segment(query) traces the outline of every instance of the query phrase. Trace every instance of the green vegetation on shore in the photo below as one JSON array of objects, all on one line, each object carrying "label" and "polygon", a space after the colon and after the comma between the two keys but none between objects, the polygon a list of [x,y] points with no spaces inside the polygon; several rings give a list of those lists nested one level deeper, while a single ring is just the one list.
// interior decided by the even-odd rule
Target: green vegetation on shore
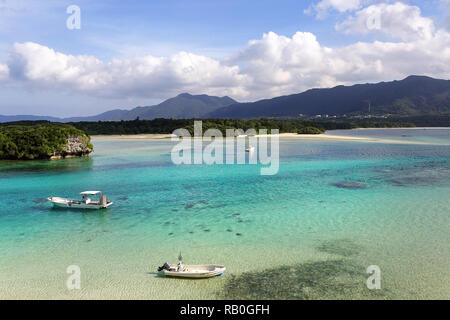
[{"label": "green vegetation on shore", "polygon": [[[90,137],[80,130],[69,124],[55,123],[44,121],[22,121],[20,122],[13,122],[0,124],[0,159],[22,160],[47,159],[54,157],[64,157],[68,155],[72,152],[75,155],[82,155],[88,153],[94,149],[90,141]],[[74,137],[79,144],[72,150],[68,149],[68,138]]]},{"label": "green vegetation on shore", "polygon": [[[258,132],[262,129],[267,129],[269,133],[271,129],[279,129],[279,133],[321,134],[327,130],[362,128],[371,128],[414,127],[414,124],[399,121],[391,122],[384,120],[358,121],[333,120],[325,121],[289,120],[261,119],[240,120],[226,119],[197,119],[203,121],[202,125],[203,131],[213,128],[218,129],[225,135],[226,129],[241,129],[245,130],[253,128]],[[193,134],[193,129],[194,119],[165,119],[143,120],[136,119],[132,121],[110,121],[88,122],[75,122],[70,124],[90,135],[112,135],[119,134],[123,135],[132,134],[170,134],[175,130],[181,128],[186,128]]]},{"label": "green vegetation on shore", "polygon": [[[60,123],[45,121],[24,121],[4,123],[0,124],[0,159],[23,160],[63,158],[70,156],[81,156],[89,154],[93,149],[89,135],[116,135],[139,134],[169,134],[180,128],[186,128],[193,134],[194,119],[165,119],[143,120],[136,119],[131,121],[111,121]],[[397,120],[393,121],[379,120],[295,120],[261,119],[240,120],[226,119],[197,119],[203,121],[202,125],[203,131],[210,129],[218,129],[225,135],[227,129],[241,129],[245,131],[249,129],[255,129],[258,134],[261,129],[266,129],[269,134],[272,129],[278,129],[280,133],[319,134],[328,130],[362,128],[414,127],[414,124]]]}]

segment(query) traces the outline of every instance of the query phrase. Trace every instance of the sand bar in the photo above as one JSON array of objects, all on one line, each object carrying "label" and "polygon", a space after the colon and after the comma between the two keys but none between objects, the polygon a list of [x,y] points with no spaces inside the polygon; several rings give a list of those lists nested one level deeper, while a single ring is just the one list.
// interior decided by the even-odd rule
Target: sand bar
[{"label": "sand bar", "polygon": [[172,134],[131,134],[129,135],[92,135],[91,138],[94,139],[168,139],[172,137]]},{"label": "sand bar", "polygon": [[[387,139],[375,138],[361,137],[349,136],[342,136],[323,134],[308,134],[286,133],[280,133],[279,138],[311,139],[342,141],[349,141],[370,142],[377,143],[400,144],[407,144],[430,145],[448,145],[448,144],[425,142],[419,141]],[[91,135],[92,140],[109,139],[170,139],[171,137],[175,137],[175,135],[169,134],[133,134],[129,135]],[[266,137],[270,135],[257,135],[254,137]],[[203,138],[203,140],[207,141],[211,140],[211,138]],[[242,136],[237,138],[239,139],[246,138],[246,136]]]},{"label": "sand bar", "polygon": [[[322,134],[306,134],[286,133],[279,134],[279,138],[309,138],[322,139],[343,140],[366,141],[376,141],[377,139],[357,137],[343,136],[337,136]],[[131,134],[129,135],[92,135],[91,138],[94,139],[170,139],[172,136],[175,137],[175,135],[169,134]],[[255,137],[261,137],[268,136],[270,135],[258,135]],[[246,138],[244,136],[237,138]],[[205,138],[203,139],[207,140],[210,138]]]}]

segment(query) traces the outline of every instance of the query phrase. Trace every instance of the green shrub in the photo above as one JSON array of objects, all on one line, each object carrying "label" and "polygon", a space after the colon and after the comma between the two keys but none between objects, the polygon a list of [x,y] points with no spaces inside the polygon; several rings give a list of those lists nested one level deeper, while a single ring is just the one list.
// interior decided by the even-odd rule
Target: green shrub
[{"label": "green shrub", "polygon": [[309,127],[304,127],[299,129],[297,132],[299,134],[320,134],[324,133],[324,130],[320,128],[308,126]]},{"label": "green shrub", "polygon": [[0,159],[16,159],[20,160],[47,159],[52,155],[64,151],[67,144],[67,139],[74,136],[81,137],[88,148],[93,149],[90,139],[84,132],[70,125],[59,123],[52,123],[43,121],[35,122],[29,122],[23,121],[19,122],[5,123],[0,125]]}]

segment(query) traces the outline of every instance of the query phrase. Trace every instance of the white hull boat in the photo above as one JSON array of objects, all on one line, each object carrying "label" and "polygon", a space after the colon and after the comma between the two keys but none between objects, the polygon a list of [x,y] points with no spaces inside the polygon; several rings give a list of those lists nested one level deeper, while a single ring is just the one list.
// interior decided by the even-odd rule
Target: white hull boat
[{"label": "white hull boat", "polygon": [[222,265],[204,264],[206,265],[191,265],[169,264],[165,263],[163,266],[158,268],[158,271],[168,277],[189,278],[209,278],[219,276],[223,274],[226,269],[226,267]]},{"label": "white hull boat", "polygon": [[[63,208],[86,209],[93,209],[97,210],[107,208],[114,203],[111,201],[107,201],[105,195],[102,195],[100,191],[85,191],[80,193],[83,195],[82,200],[78,200],[58,197],[52,197],[46,198],[56,207]],[[88,196],[96,195],[100,194],[100,198],[97,200],[91,200]]]}]

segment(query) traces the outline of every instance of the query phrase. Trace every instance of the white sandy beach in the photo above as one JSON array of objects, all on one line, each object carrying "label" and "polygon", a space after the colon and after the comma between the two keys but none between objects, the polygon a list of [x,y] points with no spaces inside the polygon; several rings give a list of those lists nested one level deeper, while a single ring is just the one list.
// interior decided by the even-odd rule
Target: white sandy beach
[{"label": "white sandy beach", "polygon": [[172,134],[131,134],[129,135],[92,135],[91,138],[94,139],[167,139],[172,137]]},{"label": "white sandy beach", "polygon": [[[279,138],[308,138],[321,139],[344,140],[367,141],[376,141],[376,139],[356,137],[342,136],[336,136],[324,134],[306,134],[286,133],[279,134]],[[175,135],[169,134],[132,134],[130,135],[92,135],[91,138],[94,139],[170,139],[171,137],[175,137]],[[262,137],[269,136],[271,135],[256,135],[256,137]],[[247,136],[237,137],[240,138],[244,138]],[[209,138],[202,138],[207,140]]]},{"label": "white sandy beach", "polygon": [[[345,136],[341,136],[325,134],[308,134],[286,133],[279,134],[279,138],[309,139],[314,139],[336,141],[351,141],[368,142],[379,143],[402,144],[414,144],[425,145],[431,143],[425,142],[415,141],[397,140],[391,139],[369,138],[363,137]],[[130,135],[95,135],[91,136],[92,140],[113,139],[139,139],[143,140],[148,139],[170,139],[171,137],[175,137],[175,135],[169,134],[132,134]],[[254,137],[267,137],[271,135],[257,135]],[[202,139],[208,141],[212,139],[203,137],[205,138]],[[246,136],[242,136],[238,138],[246,138]],[[418,128],[421,129],[428,129],[426,128]],[[417,128],[410,128],[413,129],[419,129]]]}]

